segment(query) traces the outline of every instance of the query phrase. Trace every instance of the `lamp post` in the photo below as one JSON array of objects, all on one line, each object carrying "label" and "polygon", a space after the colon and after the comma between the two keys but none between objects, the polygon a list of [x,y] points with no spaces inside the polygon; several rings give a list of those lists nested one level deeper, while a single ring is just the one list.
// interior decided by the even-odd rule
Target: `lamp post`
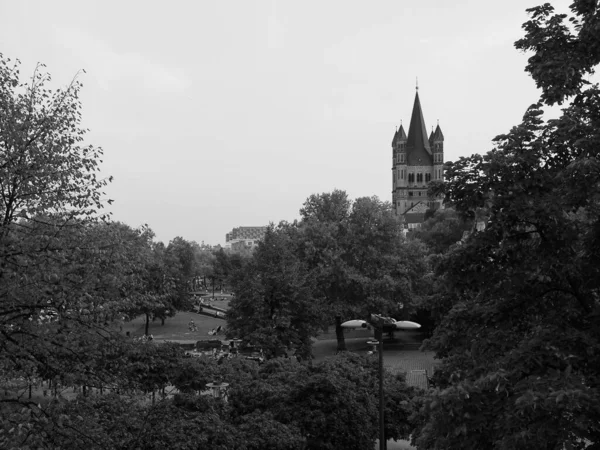
[{"label": "lamp post", "polygon": [[383,377],[383,338],[384,328],[391,331],[398,330],[413,330],[421,327],[419,323],[408,321],[397,321],[392,318],[383,316],[379,314],[371,314],[368,321],[362,320],[354,320],[346,321],[340,325],[344,328],[349,328],[353,329],[368,328],[369,323],[374,328],[377,340],[371,340],[366,343],[373,346],[373,354],[378,347],[378,367],[379,389],[379,446],[380,450],[386,450],[387,446],[385,437],[384,414],[384,400]]},{"label": "lamp post", "polygon": [[373,340],[367,341],[368,345],[372,346],[371,354],[378,354],[378,370],[379,392],[379,440],[380,444],[379,446],[380,450],[385,450],[386,448],[384,417],[384,404],[383,381],[383,334],[382,330],[378,330],[380,335],[378,340]]},{"label": "lamp post", "polygon": [[384,405],[383,364],[383,327],[384,321],[382,317],[378,315],[371,315],[370,322],[376,331],[376,336],[378,340],[366,342],[372,346],[374,350],[377,343],[378,363],[379,398],[379,446],[380,450],[386,450],[385,428],[384,415]]}]

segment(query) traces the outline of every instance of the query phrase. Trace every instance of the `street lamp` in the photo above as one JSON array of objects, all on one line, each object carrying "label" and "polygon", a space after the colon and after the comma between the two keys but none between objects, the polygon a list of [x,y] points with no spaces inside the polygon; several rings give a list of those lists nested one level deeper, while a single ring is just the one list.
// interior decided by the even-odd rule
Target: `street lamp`
[{"label": "street lamp", "polygon": [[378,368],[379,390],[379,444],[380,450],[386,450],[385,428],[384,419],[384,406],[383,361],[383,331],[384,319],[379,315],[372,314],[370,318],[370,322],[373,327],[377,331],[376,336],[379,341],[369,341],[375,352],[375,347],[374,342],[377,342],[378,350]]},{"label": "street lamp", "polygon": [[[378,367],[379,389],[379,446],[380,450],[386,450],[387,446],[385,436],[384,413],[383,364],[383,336],[384,330],[391,331],[405,329],[418,329],[421,325],[417,323],[409,321],[396,321],[395,319],[377,314],[371,314],[368,322],[375,330],[377,340],[371,340],[366,343],[373,346],[373,353],[378,352]],[[367,327],[367,321],[359,320],[352,320],[340,324],[345,328],[363,328]]]},{"label": "street lamp", "polygon": [[385,442],[384,415],[384,406],[383,383],[383,336],[381,331],[380,333],[379,340],[371,340],[367,341],[368,345],[372,346],[372,350],[368,353],[373,354],[378,354],[378,368],[379,390],[379,435],[380,449],[385,450],[386,447]]}]

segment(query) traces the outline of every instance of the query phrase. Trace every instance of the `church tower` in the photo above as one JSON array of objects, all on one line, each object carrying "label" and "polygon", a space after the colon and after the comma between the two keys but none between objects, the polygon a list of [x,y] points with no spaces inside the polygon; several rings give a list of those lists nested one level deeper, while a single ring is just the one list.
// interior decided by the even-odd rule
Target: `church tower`
[{"label": "church tower", "polygon": [[403,216],[407,228],[414,228],[424,221],[425,211],[441,208],[441,199],[427,197],[428,184],[434,180],[443,180],[444,146],[443,148],[444,137],[439,124],[428,138],[417,88],[411,119],[407,135],[402,126],[397,130],[392,141],[393,159],[393,180],[392,199],[396,216]]}]

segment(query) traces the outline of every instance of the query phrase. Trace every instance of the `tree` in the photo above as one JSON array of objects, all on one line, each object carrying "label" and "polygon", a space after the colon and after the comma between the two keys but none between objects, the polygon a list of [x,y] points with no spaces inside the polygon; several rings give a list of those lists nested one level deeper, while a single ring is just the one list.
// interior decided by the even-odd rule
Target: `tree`
[{"label": "tree", "polygon": [[0,149],[2,153],[0,164],[0,188],[2,199],[0,204],[2,239],[19,228],[14,225],[18,218],[31,218],[49,213],[60,214],[65,219],[89,217],[102,208],[102,190],[108,181],[98,177],[98,163],[102,155],[102,149],[91,146],[82,146],[86,131],[81,126],[81,106],[78,99],[81,83],[75,78],[66,89],[49,90],[46,85],[50,80],[50,75],[42,72],[44,65],[38,65],[29,83],[20,82],[19,61],[14,62],[0,54]]},{"label": "tree", "polygon": [[[119,366],[121,341],[111,325],[118,310],[118,291],[122,280],[116,270],[121,261],[117,249],[109,242],[101,209],[105,200],[103,190],[108,181],[99,177],[100,148],[84,145],[85,131],[81,126],[81,106],[78,99],[81,85],[76,79],[64,89],[51,90],[47,88],[50,78],[39,64],[28,83],[20,81],[19,64],[0,55],[0,375],[4,378],[24,377],[30,382],[42,378],[65,383],[97,385],[115,380],[114,368]],[[0,415],[0,427],[9,431],[12,424],[21,425],[20,430],[26,433],[29,425],[26,420],[44,420],[44,413],[34,414],[35,406],[25,400],[2,399],[0,407],[16,402],[27,406],[25,417],[3,411]]]},{"label": "tree", "polygon": [[[569,6],[573,14],[556,14],[551,4],[547,3],[527,10],[532,18],[523,25],[526,35],[514,44],[517,49],[533,52],[526,69],[542,90],[541,100],[545,103],[551,105],[556,103],[561,104],[570,97],[576,97],[580,95],[584,86],[589,86],[586,76],[593,74],[596,66],[600,63],[600,47],[598,39],[598,24],[600,20],[598,13],[598,3],[593,0],[576,0]],[[567,17],[570,24],[564,24]]]},{"label": "tree", "polygon": [[166,249],[168,253],[177,259],[179,267],[179,283],[185,293],[190,292],[194,278],[198,276],[199,271],[197,266],[196,255],[194,249],[194,243],[196,247],[198,245],[194,242],[189,242],[178,236],[171,240]]},{"label": "tree", "polygon": [[215,257],[211,248],[203,244],[202,246],[198,245],[194,245],[193,247],[195,259],[195,264],[198,271],[196,286],[196,288],[202,287],[207,290],[209,285],[207,280],[212,274]]},{"label": "tree", "polygon": [[316,332],[320,318],[316,305],[313,299],[314,284],[304,264],[295,253],[297,242],[294,237],[297,231],[294,225],[283,223],[276,227],[272,225],[268,227],[264,239],[259,244],[252,259],[239,274],[239,278],[234,283],[235,298],[230,302],[227,317],[227,332],[230,337],[239,337],[261,347],[271,356],[277,354],[280,348],[294,349],[301,357],[308,357],[311,353],[311,338]]},{"label": "tree", "polygon": [[[229,400],[235,424],[239,417],[246,417],[257,412],[268,412],[282,424],[299,430],[306,439],[306,449],[359,449],[372,448],[378,433],[377,364],[370,358],[348,353],[311,365],[298,363],[292,360],[279,358],[269,361],[261,366],[256,377],[234,386],[230,391]],[[406,438],[410,430],[408,417],[412,410],[411,398],[414,391],[405,385],[403,378],[394,377],[386,373],[386,433],[391,438]]]},{"label": "tree", "polygon": [[214,257],[210,277],[214,294],[215,282],[218,281],[220,288],[231,287],[238,273],[252,256],[251,250],[247,250],[240,252],[225,251],[224,249],[219,247],[213,254]]},{"label": "tree", "polygon": [[[46,86],[50,79],[39,64],[28,84],[19,80],[19,65],[0,54],[0,355],[0,370],[6,373],[31,375],[40,369],[49,374],[78,368],[76,360],[90,357],[98,339],[92,338],[105,331],[106,311],[99,310],[105,291],[97,285],[99,267],[89,261],[106,262],[106,254],[97,246],[91,229],[104,217],[98,215],[103,202],[103,189],[107,182],[98,176],[98,163],[103,150],[92,146],[83,146],[85,131],[80,125],[81,117],[78,97],[81,85],[76,79],[65,89],[49,90]],[[82,352],[78,358],[73,357],[74,345]],[[75,344],[70,336],[86,336]],[[60,365],[68,361],[75,365],[68,368]]]},{"label": "tree", "polygon": [[430,336],[438,322],[446,311],[444,304],[444,295],[446,291],[446,287],[443,281],[443,270],[436,270],[439,263],[445,253],[455,245],[459,245],[464,236],[473,230],[474,223],[473,219],[461,217],[453,207],[447,205],[445,209],[438,209],[424,222],[420,228],[410,231],[407,239],[421,241],[427,246],[428,254],[426,258],[428,269],[426,274],[422,279],[420,296],[415,301],[416,312],[413,317],[421,326],[421,331],[426,335]]},{"label": "tree", "polygon": [[128,265],[127,269],[122,271],[121,275],[124,279],[120,287],[119,292],[121,299],[120,311],[126,314],[128,318],[134,318],[142,314],[146,316],[145,333],[148,336],[150,320],[158,318],[163,320],[167,317],[172,316],[179,310],[189,307],[189,300],[187,290],[187,278],[183,271],[180,260],[174,251],[169,252],[162,242],[154,242],[154,232],[147,226],[134,229],[124,224],[110,224],[116,230],[112,238],[122,244],[120,250]]},{"label": "tree", "polygon": [[594,448],[600,441],[599,415],[600,393],[600,259],[600,162],[597,154],[600,143],[600,89],[584,80],[600,60],[600,39],[597,30],[600,18],[597,2],[579,1],[572,3],[571,28],[563,23],[567,16],[555,14],[549,4],[528,10],[533,18],[523,26],[527,35],[516,44],[518,48],[535,51],[527,68],[543,91],[542,100],[549,104],[570,101],[559,119],[544,122],[541,102],[529,108],[521,124],[495,139],[496,148],[484,156],[475,155],[448,165],[445,195],[464,217],[473,217],[480,208],[487,213],[486,229],[474,233],[446,254],[440,268],[447,287],[444,316],[429,344],[444,361],[435,378],[441,389],[432,393],[423,403],[422,416],[424,425],[415,434],[417,444],[426,448]]},{"label": "tree", "polygon": [[440,254],[444,253],[452,246],[461,240],[466,232],[471,231],[473,224],[473,220],[463,220],[453,208],[437,209],[433,215],[422,224],[421,227],[411,231],[410,237],[418,239],[424,242],[433,254]]},{"label": "tree", "polygon": [[413,311],[414,297],[420,290],[419,286],[426,270],[423,247],[417,242],[407,242],[403,239],[399,222],[393,215],[391,205],[373,197],[360,198],[351,203],[344,191],[336,190],[335,192],[309,196],[301,211],[299,256],[307,265],[316,281],[318,295],[323,313],[321,322],[325,325],[335,321],[338,350],[346,350],[342,326],[343,318],[369,317],[370,313],[399,314],[409,314]]},{"label": "tree", "polygon": [[[224,360],[220,363],[210,358],[181,359],[177,360],[175,347],[161,347],[146,343],[135,346],[130,355],[134,361],[130,368],[136,372],[129,378],[137,383],[128,387],[151,391],[166,381],[165,375],[188,369],[187,363],[192,363],[199,378],[204,380],[225,379],[230,385],[227,402],[190,390],[151,403],[139,396],[126,393],[82,396],[70,401],[57,401],[28,411],[39,420],[26,420],[18,431],[0,433],[0,444],[5,448],[85,448],[98,449],[157,448],[202,448],[255,450],[270,449],[362,449],[372,447],[377,433],[377,365],[375,359],[351,354],[330,358],[314,365],[302,364],[290,359],[275,358],[261,365],[238,358]],[[386,374],[386,430],[390,438],[406,437],[410,431],[408,416],[411,412],[414,390],[406,386],[402,378]]]}]

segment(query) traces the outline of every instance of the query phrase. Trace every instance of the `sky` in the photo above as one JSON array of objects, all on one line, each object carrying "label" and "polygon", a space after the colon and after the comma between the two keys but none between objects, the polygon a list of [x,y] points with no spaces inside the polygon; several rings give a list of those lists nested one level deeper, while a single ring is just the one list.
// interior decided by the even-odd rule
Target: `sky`
[{"label": "sky", "polygon": [[[114,219],[136,227],[147,223],[165,244],[176,236],[212,245],[225,244],[225,234],[235,227],[264,225],[297,219],[303,203],[311,195],[343,189],[353,199],[370,195],[391,201],[392,138],[401,121],[408,130],[418,78],[419,94],[427,129],[439,123],[445,137],[445,160],[490,151],[493,137],[519,123],[527,107],[539,99],[539,91],[524,70],[528,56],[516,50],[513,43],[524,35],[521,26],[528,18],[525,9],[544,2],[540,0],[380,0],[224,1],[86,0],[21,0],[0,2],[0,51],[7,57],[20,59],[22,76],[30,77],[38,61],[45,64],[54,88],[67,86],[75,75],[84,85],[81,97],[87,143],[103,148],[102,176],[115,178],[105,192],[115,202],[107,208]],[[557,10],[566,12],[571,0],[553,0]]]}]

